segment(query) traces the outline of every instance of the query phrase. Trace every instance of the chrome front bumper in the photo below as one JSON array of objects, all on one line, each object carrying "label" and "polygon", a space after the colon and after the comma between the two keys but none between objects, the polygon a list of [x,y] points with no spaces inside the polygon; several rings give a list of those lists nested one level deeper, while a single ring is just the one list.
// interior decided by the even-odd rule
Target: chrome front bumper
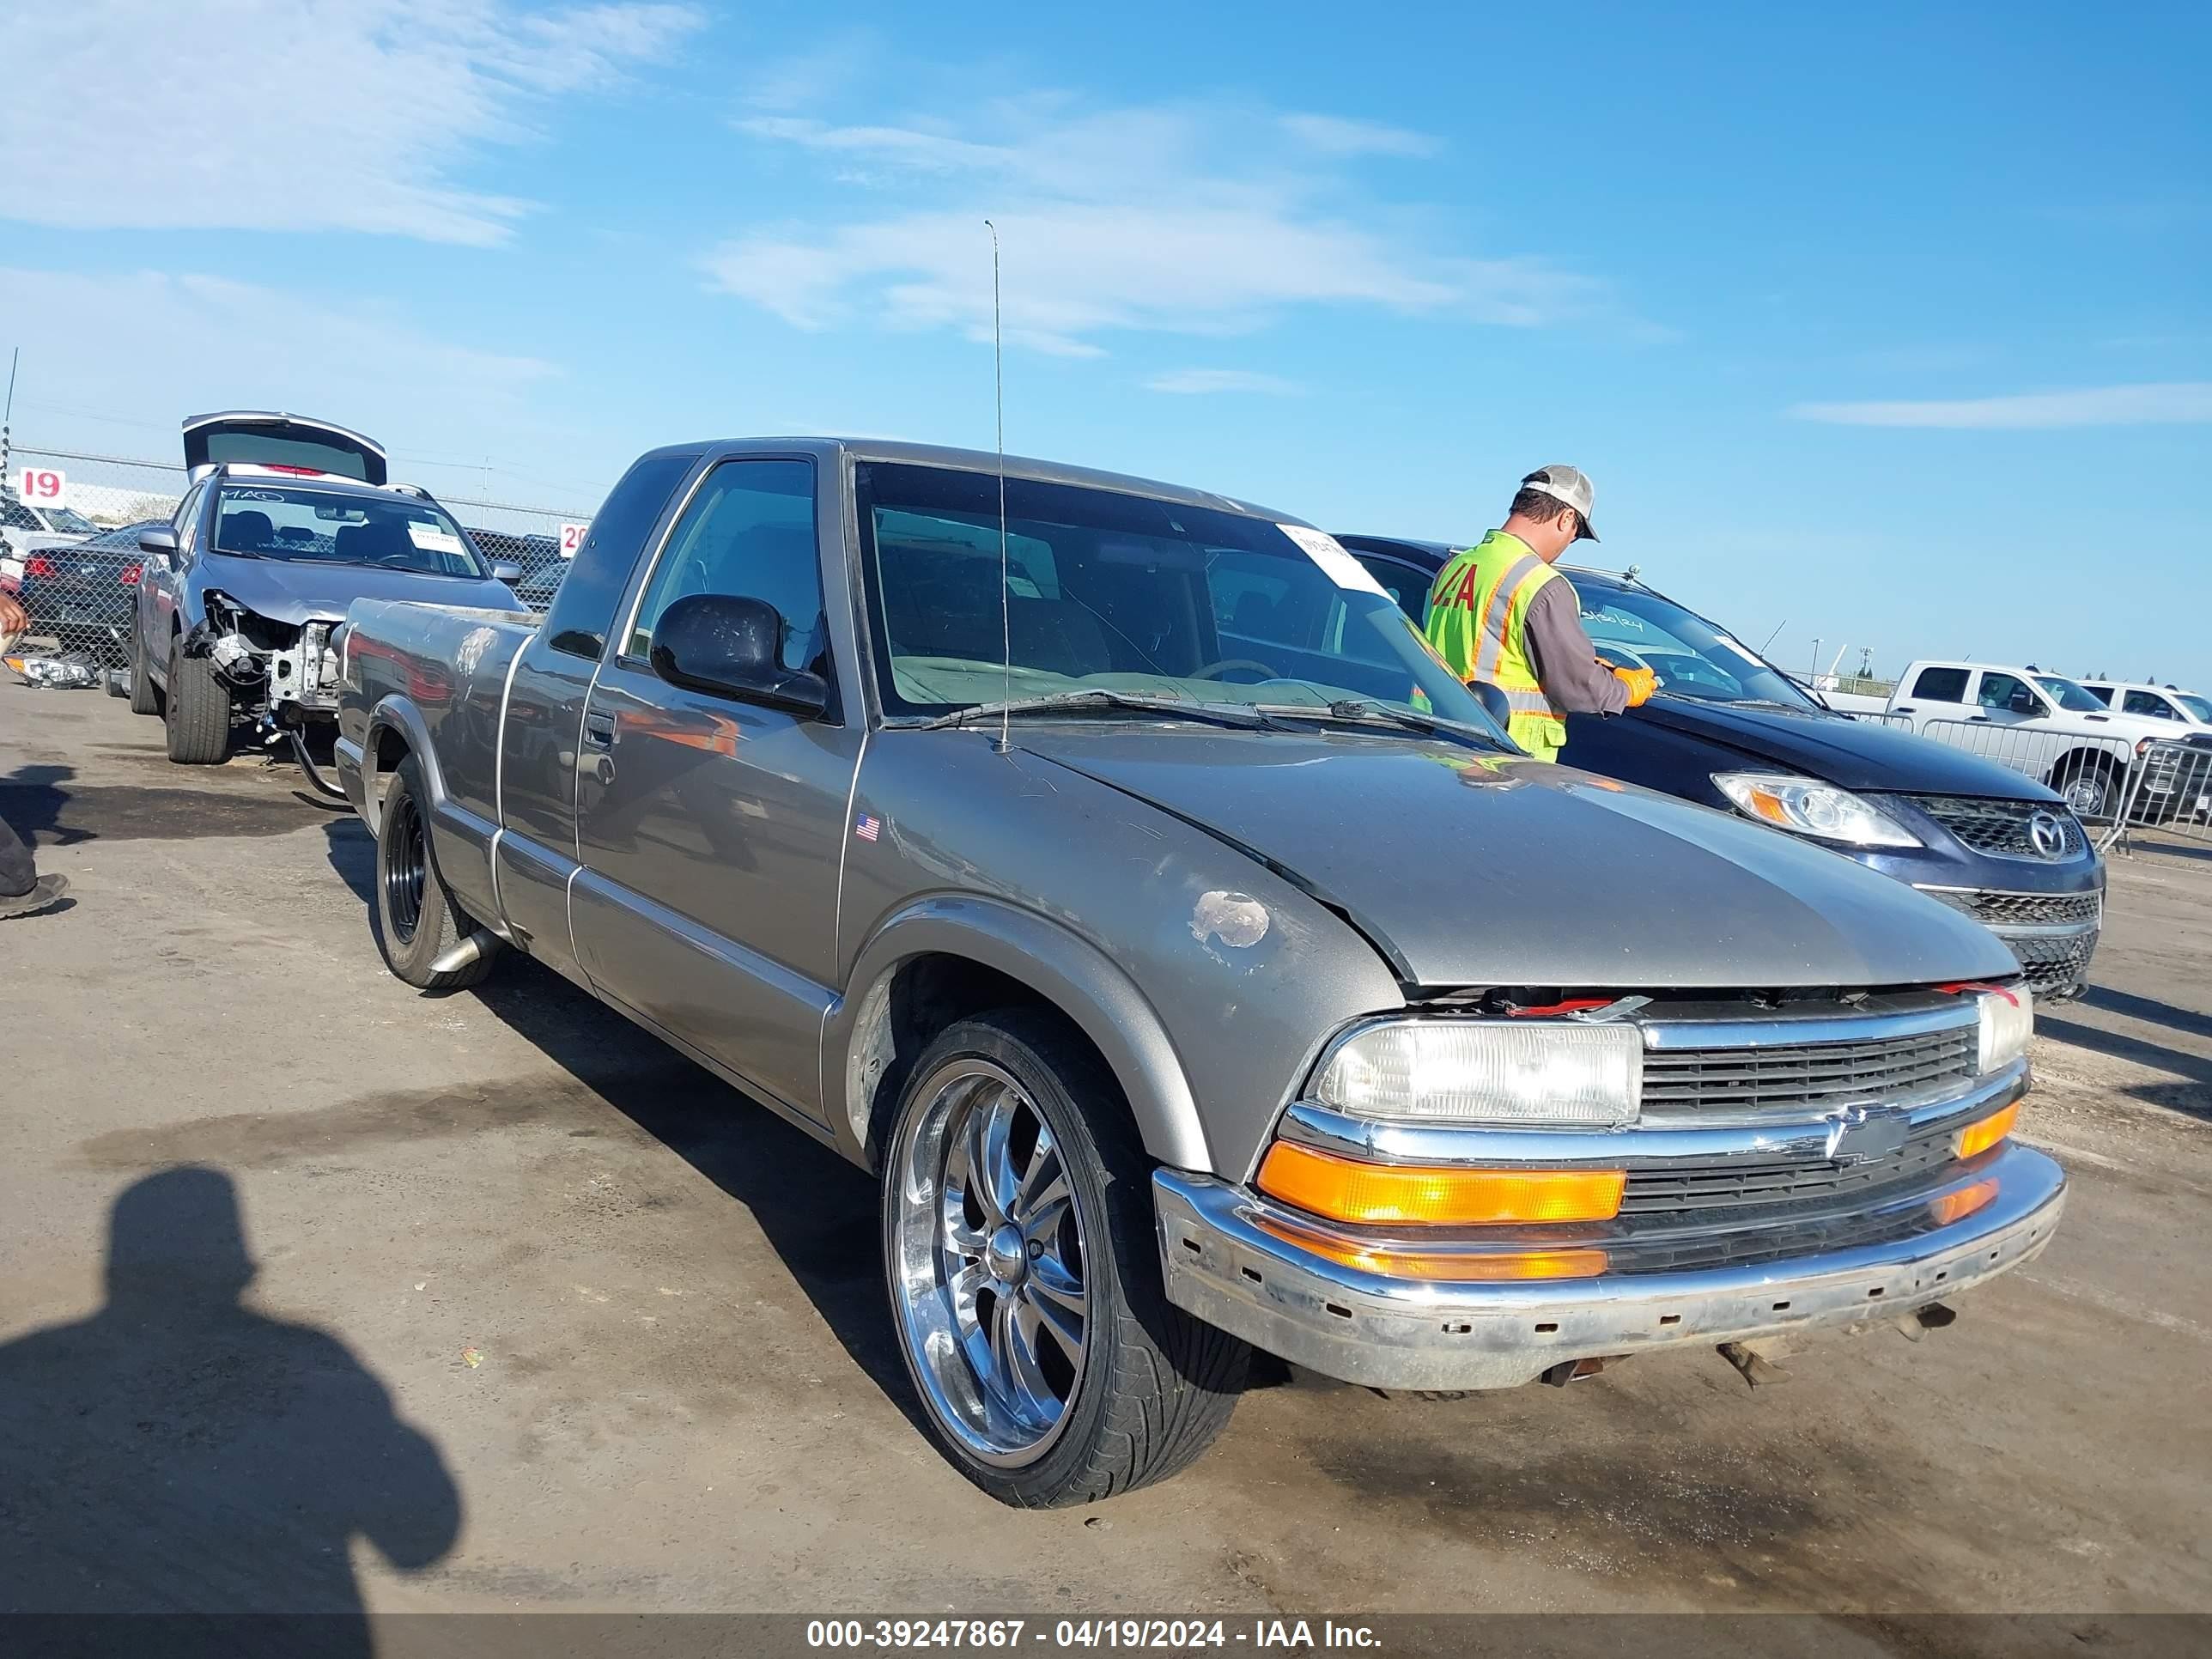
[{"label": "chrome front bumper", "polygon": [[[1596,1277],[1436,1283],[1375,1273],[1342,1264],[1281,1235],[1316,1232],[1311,1220],[1214,1176],[1163,1169],[1153,1178],[1167,1295],[1186,1310],[1297,1365],[1354,1383],[1402,1389],[1455,1390],[1520,1386],[1565,1361],[1800,1333],[1858,1328],[1889,1321],[2002,1273],[2042,1251],[2063,1208],[2065,1176],[2051,1158],[2010,1143],[1903,1199],[1875,1200],[1857,1212],[1850,1240],[1777,1259],[1671,1272],[1632,1243],[1608,1245],[1608,1269]],[[1936,1206],[1988,1181],[1996,1191],[1960,1220],[1940,1223]],[[1583,1240],[1528,1241],[1486,1249],[1536,1255],[1576,1248]],[[1874,1240],[1865,1237],[1869,1211],[1878,1219]]]}]

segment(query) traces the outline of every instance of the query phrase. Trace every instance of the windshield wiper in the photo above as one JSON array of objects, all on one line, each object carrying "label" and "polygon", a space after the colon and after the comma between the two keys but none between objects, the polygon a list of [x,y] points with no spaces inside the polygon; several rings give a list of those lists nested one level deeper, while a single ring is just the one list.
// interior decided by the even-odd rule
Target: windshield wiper
[{"label": "windshield wiper", "polygon": [[974,706],[919,722],[914,729],[937,729],[959,726],[988,720],[1042,713],[1069,714],[1129,711],[1158,714],[1243,730],[1281,729],[1258,712],[1249,714],[1218,704],[1199,703],[1174,698],[1148,696],[1099,688]]},{"label": "windshield wiper", "polygon": [[1465,723],[1396,708],[1368,699],[1341,699],[1323,706],[1292,704],[1256,705],[1259,713],[1268,717],[1385,725],[1424,735],[1443,738],[1501,752],[1508,752],[1491,733]]}]

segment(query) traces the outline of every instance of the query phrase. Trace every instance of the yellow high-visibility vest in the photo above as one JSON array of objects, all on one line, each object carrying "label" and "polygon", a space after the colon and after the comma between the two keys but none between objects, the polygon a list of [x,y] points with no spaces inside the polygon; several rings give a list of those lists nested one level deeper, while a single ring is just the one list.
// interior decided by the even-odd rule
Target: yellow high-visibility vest
[{"label": "yellow high-visibility vest", "polygon": [[1493,530],[1476,546],[1452,556],[1432,584],[1425,631],[1431,644],[1462,680],[1493,684],[1505,695],[1510,712],[1509,735],[1537,760],[1555,761],[1567,738],[1564,714],[1545,696],[1526,648],[1526,615],[1537,593],[1559,574],[1516,537]]}]

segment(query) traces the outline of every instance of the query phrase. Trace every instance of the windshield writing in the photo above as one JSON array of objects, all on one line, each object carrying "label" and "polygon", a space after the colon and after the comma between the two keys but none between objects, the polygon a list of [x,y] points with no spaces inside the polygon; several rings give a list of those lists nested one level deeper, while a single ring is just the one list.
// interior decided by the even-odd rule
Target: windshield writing
[{"label": "windshield writing", "polygon": [[425,501],[359,496],[304,486],[226,485],[218,499],[214,546],[217,552],[297,562],[356,565],[427,575],[481,578],[487,573],[456,523],[441,509]]},{"label": "windshield writing", "polygon": [[933,467],[872,464],[860,469],[860,511],[882,697],[890,713],[938,715],[999,701],[1097,690],[1186,702],[1329,710],[1330,705],[1356,699],[1494,731],[1480,708],[1387,595],[1366,586],[1344,588],[1279,526],[1255,518],[1103,489],[1007,480],[1003,582],[998,477]]},{"label": "windshield writing", "polygon": [[1709,702],[1778,704],[1797,709],[1815,707],[1792,682],[1729,636],[1680,605],[1645,590],[1593,586],[1581,597],[1581,619],[1599,654],[1616,666],[1650,669],[1662,691]]}]

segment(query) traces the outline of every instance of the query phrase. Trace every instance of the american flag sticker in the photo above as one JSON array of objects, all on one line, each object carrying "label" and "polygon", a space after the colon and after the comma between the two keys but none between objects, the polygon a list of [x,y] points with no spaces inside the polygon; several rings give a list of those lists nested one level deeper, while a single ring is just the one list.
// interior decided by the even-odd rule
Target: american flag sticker
[{"label": "american flag sticker", "polygon": [[859,817],[854,826],[854,834],[857,839],[874,843],[878,840],[881,827],[880,821],[873,815],[864,813]]}]

